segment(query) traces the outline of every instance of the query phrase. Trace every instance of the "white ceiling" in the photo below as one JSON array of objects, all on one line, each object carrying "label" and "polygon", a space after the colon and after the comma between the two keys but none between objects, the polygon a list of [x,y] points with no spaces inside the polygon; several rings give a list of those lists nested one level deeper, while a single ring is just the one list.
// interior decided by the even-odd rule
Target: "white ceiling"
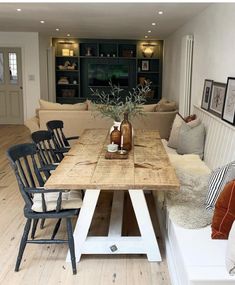
[{"label": "white ceiling", "polygon": [[[56,37],[64,37],[70,32],[71,37],[88,38],[133,39],[144,39],[144,35],[148,35],[150,39],[163,39],[179,28],[193,17],[202,12],[210,4],[194,3],[169,3],[165,4],[159,3],[81,3],[48,3],[6,4],[0,3],[0,31],[10,31],[39,32],[45,35]],[[165,11],[163,15],[158,14],[159,10]],[[157,22],[155,27],[150,24],[153,22]],[[22,8],[21,12],[16,11],[17,8]],[[45,20],[44,24],[40,24],[40,20]],[[55,28],[60,28],[60,32],[56,32]],[[146,33],[149,29],[153,32],[150,34]]]}]

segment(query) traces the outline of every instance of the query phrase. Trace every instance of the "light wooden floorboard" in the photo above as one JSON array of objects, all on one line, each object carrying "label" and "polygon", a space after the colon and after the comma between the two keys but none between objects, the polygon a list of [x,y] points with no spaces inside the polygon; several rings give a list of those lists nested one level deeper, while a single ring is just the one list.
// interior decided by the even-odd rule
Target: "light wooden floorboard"
[{"label": "light wooden floorboard", "polygon": [[[147,195],[147,201],[151,211],[151,216],[157,236],[163,260],[161,263],[149,263],[146,256],[142,255],[101,256],[101,255],[91,256],[93,255],[82,256],[80,263],[77,264],[78,275],[72,275],[71,264],[65,262],[67,251],[67,245],[27,245],[24,254],[19,272],[15,273],[14,268],[20,240],[25,222],[23,214],[23,208],[24,204],[19,192],[14,175],[10,167],[5,153],[7,149],[11,145],[30,141],[30,135],[26,127],[13,125],[0,125],[0,285],[39,285],[44,284],[55,285],[60,284],[103,285],[108,285],[112,284],[119,285],[168,285],[170,284],[166,262],[164,254],[162,241],[158,231],[157,219],[155,214],[153,200],[150,194]],[[110,215],[112,192],[106,192],[101,194],[97,207],[95,217],[89,232],[96,235],[103,235],[108,233],[108,223]],[[138,235],[139,231],[137,227],[129,197],[125,195],[124,216],[128,217],[128,223],[123,224],[123,235]],[[49,237],[52,232],[54,224],[53,220],[47,220],[44,230],[37,229],[36,237]],[[66,236],[66,232],[65,223],[63,223],[58,236],[62,238]]]}]

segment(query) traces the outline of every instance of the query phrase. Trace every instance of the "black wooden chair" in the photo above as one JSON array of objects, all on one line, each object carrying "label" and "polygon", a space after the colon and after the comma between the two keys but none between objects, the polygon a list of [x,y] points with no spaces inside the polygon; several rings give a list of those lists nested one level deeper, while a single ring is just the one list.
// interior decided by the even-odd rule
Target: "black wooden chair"
[{"label": "black wooden chair", "polygon": [[[40,166],[41,166],[39,170],[44,172],[46,179],[48,179],[51,173],[51,171],[55,170],[59,163],[63,159],[64,155],[63,156],[64,151],[56,147],[53,140],[52,139],[52,135],[50,131],[44,130],[41,130],[34,132],[30,135],[33,141],[36,145],[38,150],[37,154],[39,159]],[[40,225],[41,230],[44,226],[45,221],[46,220],[42,219]],[[36,225],[34,230],[31,234],[31,238],[34,238],[35,233],[37,225]]]},{"label": "black wooden chair", "polygon": [[47,125],[48,130],[52,132],[54,141],[58,148],[66,150],[67,148],[67,152],[70,148],[69,140],[74,140],[79,138],[79,136],[67,137],[64,135],[63,130],[64,125],[63,121],[59,120],[51,120],[53,121],[48,121],[46,125]]},{"label": "black wooden chair", "polygon": [[63,155],[65,151],[63,149],[59,149],[54,143],[51,132],[46,130],[38,130],[40,131],[36,131],[31,134],[31,137],[33,141],[36,145],[38,150],[39,161],[41,165],[41,170],[46,170],[50,171],[55,170],[57,166],[62,159],[63,159],[64,155]]},{"label": "black wooden chair", "polygon": [[[15,271],[19,270],[20,265],[25,247],[27,243],[51,244],[54,243],[59,244],[64,243],[68,243],[70,251],[73,273],[76,274],[76,264],[74,246],[73,233],[71,219],[77,216],[82,203],[81,197],[75,195],[80,192],[74,191],[73,196],[67,204],[69,196],[72,191],[67,192],[66,190],[47,190],[43,188],[45,179],[44,171],[40,170],[41,166],[38,160],[38,151],[35,144],[31,143],[27,143],[25,144],[15,145],[8,149],[7,154],[16,176],[19,188],[22,196],[25,202],[24,215],[27,220],[24,230],[19,249],[18,257],[16,262]],[[51,239],[39,239],[29,240],[28,235],[33,221],[32,231],[34,231],[35,225],[39,219],[49,219],[59,219],[54,229]],[[68,240],[56,239],[55,238],[60,222],[64,218],[66,219],[67,227]],[[73,206],[71,206],[71,202],[73,202]]]}]

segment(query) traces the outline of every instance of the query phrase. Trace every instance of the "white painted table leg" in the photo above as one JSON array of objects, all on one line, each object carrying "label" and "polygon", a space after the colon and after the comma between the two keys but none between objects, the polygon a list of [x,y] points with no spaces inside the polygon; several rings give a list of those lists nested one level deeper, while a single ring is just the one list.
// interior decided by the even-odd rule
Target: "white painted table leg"
[{"label": "white painted table leg", "polygon": [[[79,262],[81,257],[82,251],[83,246],[86,240],[91,223],[100,192],[100,190],[94,189],[86,189],[85,194],[78,218],[75,228],[74,233],[74,240],[75,250],[76,262]],[[68,262],[70,262],[70,253],[68,252],[66,260]]]},{"label": "white painted table leg", "polygon": [[141,235],[143,239],[145,248],[146,248],[146,253],[149,261],[162,261],[161,257],[158,244],[156,239],[149,212],[145,198],[143,190],[129,190],[129,192],[132,203]]},{"label": "white painted table leg", "polygon": [[123,215],[124,197],[124,191],[120,191],[122,190],[118,191],[114,191],[113,198],[111,214],[110,219],[110,223],[108,236],[111,237],[120,237],[122,232],[122,225]]}]

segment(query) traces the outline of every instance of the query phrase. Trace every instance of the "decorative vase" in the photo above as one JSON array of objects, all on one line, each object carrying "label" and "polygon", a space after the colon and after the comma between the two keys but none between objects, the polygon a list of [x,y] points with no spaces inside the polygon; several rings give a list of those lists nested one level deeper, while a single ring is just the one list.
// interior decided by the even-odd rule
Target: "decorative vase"
[{"label": "decorative vase", "polygon": [[112,127],[110,129],[110,135],[111,133],[114,129],[114,126],[117,126],[119,131],[120,131],[120,127],[121,123],[122,122],[114,121],[114,123]]},{"label": "decorative vase", "polygon": [[114,130],[111,132],[110,137],[110,141],[111,145],[113,143],[118,145],[119,147],[121,143],[121,134],[120,130],[119,130],[117,125],[114,125]]},{"label": "decorative vase", "polygon": [[123,145],[123,149],[129,151],[131,150],[132,146],[132,126],[128,119],[128,113],[124,113],[124,119],[121,124],[120,128],[122,139]]}]

